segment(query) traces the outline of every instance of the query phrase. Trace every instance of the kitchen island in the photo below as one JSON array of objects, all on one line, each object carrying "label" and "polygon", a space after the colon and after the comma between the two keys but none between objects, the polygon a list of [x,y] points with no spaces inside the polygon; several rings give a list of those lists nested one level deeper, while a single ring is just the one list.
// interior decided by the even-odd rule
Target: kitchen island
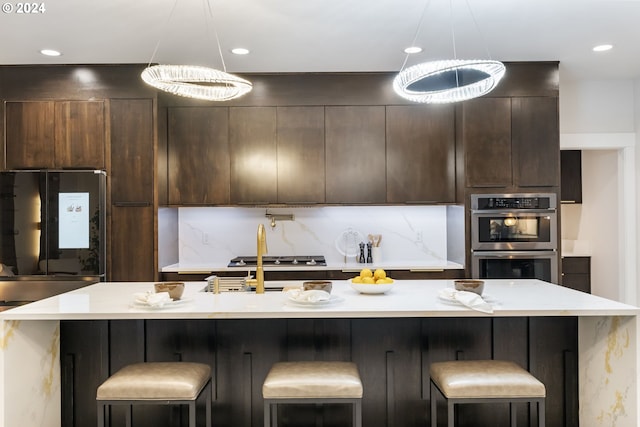
[{"label": "kitchen island", "polygon": [[[156,310],[134,304],[133,293],[152,290],[152,283],[101,283],[4,312],[0,337],[0,426],[33,425],[56,427],[63,425],[95,425],[95,386],[122,365],[136,361],[175,360],[203,361],[215,365],[216,395],[214,403],[214,426],[262,426],[261,382],[272,363],[282,360],[349,359],[359,364],[364,385],[363,417],[365,426],[426,426],[429,405],[428,367],[431,362],[445,359],[506,358],[516,361],[540,378],[547,387],[547,426],[637,426],[639,420],[637,383],[638,359],[637,308],[536,280],[486,280],[485,297],[494,307],[494,314],[485,314],[439,298],[439,290],[453,285],[451,280],[422,281],[397,281],[388,294],[364,295],[352,290],[347,281],[333,281],[332,301],[320,308],[291,303],[283,292],[214,294],[202,292],[204,282],[189,282],[181,301]],[[472,425],[478,418],[492,426],[503,423],[507,414],[473,405],[461,411],[460,425]],[[148,426],[175,415],[169,408],[144,409]],[[316,413],[325,426],[338,425],[343,408],[328,408],[326,413]],[[519,410],[519,425],[525,425],[534,414]],[[295,426],[296,412],[283,411],[282,416]]]}]

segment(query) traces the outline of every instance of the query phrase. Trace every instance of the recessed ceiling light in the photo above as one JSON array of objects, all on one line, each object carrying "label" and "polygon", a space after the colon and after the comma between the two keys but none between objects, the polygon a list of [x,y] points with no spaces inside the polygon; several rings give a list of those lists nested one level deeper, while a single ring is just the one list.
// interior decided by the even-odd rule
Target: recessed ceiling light
[{"label": "recessed ceiling light", "polygon": [[603,45],[598,45],[594,47],[593,46],[593,51],[596,52],[602,52],[607,51],[612,49],[614,47],[610,44],[601,44]]},{"label": "recessed ceiling light", "polygon": [[39,52],[42,54],[48,56],[60,56],[61,54],[61,52],[55,50],[49,49],[43,49]]},{"label": "recessed ceiling light", "polygon": [[231,50],[232,53],[238,55],[245,55],[249,53],[250,52],[248,49],[244,48],[235,48]]},{"label": "recessed ceiling light", "polygon": [[413,54],[422,52],[422,48],[417,46],[411,46],[413,47],[408,47],[404,49],[404,52],[408,54]]}]

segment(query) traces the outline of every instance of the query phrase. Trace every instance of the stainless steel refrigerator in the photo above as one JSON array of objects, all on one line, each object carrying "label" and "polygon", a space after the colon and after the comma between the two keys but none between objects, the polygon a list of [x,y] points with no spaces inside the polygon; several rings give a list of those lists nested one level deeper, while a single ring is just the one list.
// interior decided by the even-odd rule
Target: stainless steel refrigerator
[{"label": "stainless steel refrigerator", "polygon": [[0,305],[10,306],[36,300],[100,281],[105,280],[105,239],[106,175],[104,171],[84,170],[35,170],[0,172]]}]

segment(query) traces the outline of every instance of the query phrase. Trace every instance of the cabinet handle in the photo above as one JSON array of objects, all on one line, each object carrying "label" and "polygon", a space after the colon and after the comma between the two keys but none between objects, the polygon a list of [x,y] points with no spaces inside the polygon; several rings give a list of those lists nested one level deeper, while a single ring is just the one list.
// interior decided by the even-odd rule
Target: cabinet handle
[{"label": "cabinet handle", "polygon": [[575,204],[578,203],[574,200],[561,200],[561,204]]},{"label": "cabinet handle", "polygon": [[408,270],[412,273],[429,272],[444,272],[444,269],[439,269],[435,268],[433,269],[425,268],[423,269],[412,269]]},{"label": "cabinet handle", "polygon": [[115,202],[114,201],[113,206],[120,207],[147,207],[153,205],[149,202]]},{"label": "cabinet handle", "polygon": [[434,200],[416,200],[414,201],[406,201],[403,203],[409,205],[424,204],[436,204],[441,203],[441,202]]},{"label": "cabinet handle", "polygon": [[309,205],[316,205],[319,203],[315,201],[291,201],[289,202],[284,202],[285,205],[302,205],[300,206]]}]

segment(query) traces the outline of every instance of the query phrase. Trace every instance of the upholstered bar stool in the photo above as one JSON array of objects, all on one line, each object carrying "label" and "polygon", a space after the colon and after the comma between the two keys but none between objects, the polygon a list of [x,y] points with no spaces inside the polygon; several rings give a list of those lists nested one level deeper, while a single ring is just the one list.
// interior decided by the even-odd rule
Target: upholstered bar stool
[{"label": "upholstered bar stool", "polygon": [[105,427],[105,410],[108,405],[129,405],[126,415],[126,427],[132,427],[132,406],[144,404],[167,405],[189,405],[189,427],[196,427],[196,402],[206,387],[206,426],[211,427],[211,404],[213,395],[211,377],[211,369],[207,364],[183,362],[152,362],[132,364],[124,367],[110,377],[98,387],[96,399],[98,410],[98,427]]},{"label": "upholstered bar stool", "polygon": [[454,427],[455,418],[454,404],[471,403],[508,402],[510,406],[510,413],[511,427],[516,427],[516,410],[512,403],[521,402],[537,403],[538,412],[538,427],[545,427],[545,400],[546,392],[544,384],[528,372],[515,363],[509,361],[491,360],[479,360],[475,361],[453,361],[433,363],[430,367],[431,387],[431,427],[437,427],[436,396],[436,389],[447,399],[448,419],[448,427]]},{"label": "upholstered bar stool", "polygon": [[363,388],[358,369],[356,364],[351,362],[329,361],[304,361],[300,362],[280,362],[273,365],[264,382],[262,390],[264,401],[264,427],[277,427],[277,409],[279,404],[340,403],[347,403],[352,405],[352,427],[362,427],[361,401],[363,394]]}]

